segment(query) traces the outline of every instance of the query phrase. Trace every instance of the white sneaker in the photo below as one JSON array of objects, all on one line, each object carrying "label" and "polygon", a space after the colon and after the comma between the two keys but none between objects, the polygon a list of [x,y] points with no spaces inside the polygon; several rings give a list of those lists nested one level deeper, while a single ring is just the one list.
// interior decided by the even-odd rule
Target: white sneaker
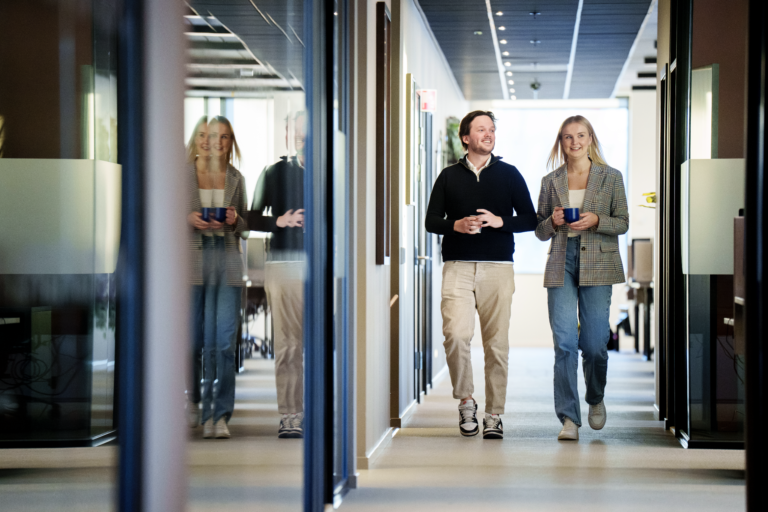
[{"label": "white sneaker", "polygon": [[464,436],[474,436],[478,434],[479,430],[479,426],[476,415],[477,405],[473,399],[466,399],[468,400],[461,401],[458,408],[460,415],[460,433]]},{"label": "white sneaker", "polygon": [[484,425],[483,434],[483,439],[503,439],[503,426],[501,418],[498,414],[490,414],[486,413],[484,418],[483,425]]},{"label": "white sneaker", "polygon": [[282,414],[278,434],[278,438],[303,438],[303,411],[302,413],[288,414]]},{"label": "white sneaker", "polygon": [[195,428],[200,425],[201,417],[201,413],[200,404],[187,401],[186,408],[185,412],[189,428]]},{"label": "white sneaker", "polygon": [[227,439],[231,437],[227,424],[226,420],[222,417],[220,420],[215,423],[214,428],[214,432],[215,438],[220,439]]},{"label": "white sneaker", "polygon": [[209,439],[214,437],[214,424],[212,418],[210,418],[204,423],[203,436],[204,438]]},{"label": "white sneaker", "polygon": [[569,418],[565,418],[562,430],[561,431],[558,436],[558,440],[573,440],[577,441],[579,439],[578,426],[574,423]]},{"label": "white sneaker", "polygon": [[596,405],[590,405],[589,408],[588,422],[591,428],[595,430],[599,430],[603,428],[606,422],[607,416],[604,400]]}]

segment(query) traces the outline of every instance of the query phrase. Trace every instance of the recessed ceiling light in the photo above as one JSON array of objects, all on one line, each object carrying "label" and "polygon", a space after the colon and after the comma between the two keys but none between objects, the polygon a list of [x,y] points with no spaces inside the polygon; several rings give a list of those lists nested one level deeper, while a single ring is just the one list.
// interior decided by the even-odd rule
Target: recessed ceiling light
[{"label": "recessed ceiling light", "polygon": [[505,75],[509,76],[513,76],[513,73],[510,71],[509,71],[505,73],[507,74]]},{"label": "recessed ceiling light", "polygon": [[481,31],[477,30],[479,31],[474,31],[474,35],[482,35],[482,31]]},{"label": "recessed ceiling light", "polygon": [[514,81],[512,80],[508,80],[508,84],[513,85],[514,85]]},{"label": "recessed ceiling light", "polygon": [[507,40],[503,39],[499,41],[501,45],[502,44],[507,44]]},{"label": "recessed ceiling light", "polygon": [[510,96],[511,101],[512,100],[516,100],[517,99],[516,96],[512,95],[514,96]]},{"label": "recessed ceiling light", "polygon": [[510,62],[505,62],[504,65],[508,67],[512,65],[511,64]]},{"label": "recessed ceiling light", "polygon": [[504,26],[500,26],[499,28],[498,26],[498,30],[503,31],[505,30],[505,27]]},{"label": "recessed ceiling light", "polygon": [[514,88],[510,88],[509,91],[511,93],[515,93],[515,89]]},{"label": "recessed ceiling light", "polygon": [[503,12],[502,11],[498,11],[494,14],[496,14],[496,16],[502,16],[503,14]]},{"label": "recessed ceiling light", "polygon": [[509,52],[507,51],[505,51],[501,53],[503,54],[501,55],[505,56],[509,56]]}]

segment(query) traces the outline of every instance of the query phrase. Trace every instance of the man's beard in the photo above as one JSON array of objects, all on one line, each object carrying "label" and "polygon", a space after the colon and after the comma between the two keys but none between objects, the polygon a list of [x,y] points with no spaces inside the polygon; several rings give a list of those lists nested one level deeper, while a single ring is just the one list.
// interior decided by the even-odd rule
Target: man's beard
[{"label": "man's beard", "polygon": [[489,149],[491,150],[486,150],[485,146],[480,142],[476,142],[478,143],[470,143],[470,145],[469,149],[473,152],[479,154],[490,154],[493,150],[495,147],[495,142],[494,145]]}]

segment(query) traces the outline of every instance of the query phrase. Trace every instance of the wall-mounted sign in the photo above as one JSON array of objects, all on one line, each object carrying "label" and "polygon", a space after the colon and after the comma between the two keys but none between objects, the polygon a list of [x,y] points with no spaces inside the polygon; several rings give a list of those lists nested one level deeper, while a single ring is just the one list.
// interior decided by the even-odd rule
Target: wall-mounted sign
[{"label": "wall-mounted sign", "polygon": [[434,89],[422,89],[417,91],[420,96],[420,107],[421,111],[426,112],[436,112],[436,95],[437,91]]}]

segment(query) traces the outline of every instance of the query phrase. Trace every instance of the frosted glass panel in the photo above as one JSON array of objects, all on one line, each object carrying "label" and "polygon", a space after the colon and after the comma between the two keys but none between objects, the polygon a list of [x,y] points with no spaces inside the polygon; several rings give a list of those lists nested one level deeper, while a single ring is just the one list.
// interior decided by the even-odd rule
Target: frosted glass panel
[{"label": "frosted glass panel", "polygon": [[744,206],[744,159],[739,159],[688,160],[681,167],[682,180],[681,201],[682,215],[682,252],[683,274],[712,275],[733,275],[733,220]]},{"label": "frosted glass panel", "polygon": [[120,234],[121,182],[121,166],[107,162],[87,160],[22,159],[0,159],[0,232],[4,233],[0,248],[0,274],[72,274],[113,273],[116,267]]},{"label": "frosted glass panel", "polygon": [[718,116],[718,64],[713,65],[693,70],[691,78],[691,159],[704,159],[717,158],[718,154],[717,142]]}]

